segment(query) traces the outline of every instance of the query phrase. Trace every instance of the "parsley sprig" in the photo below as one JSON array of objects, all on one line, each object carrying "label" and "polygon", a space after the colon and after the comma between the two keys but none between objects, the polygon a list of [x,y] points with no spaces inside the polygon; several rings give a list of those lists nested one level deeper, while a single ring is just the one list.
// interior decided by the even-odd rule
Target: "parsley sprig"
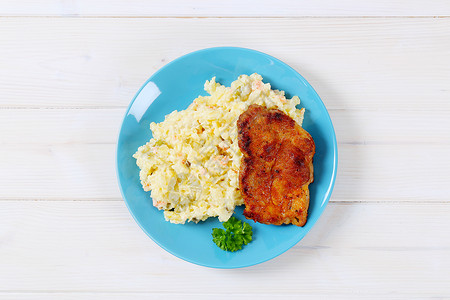
[{"label": "parsley sprig", "polygon": [[234,217],[232,217],[227,221],[222,224],[226,230],[219,228],[213,228],[212,231],[213,240],[216,245],[223,250],[233,252],[242,249],[243,245],[247,245],[252,239],[252,227],[247,223],[241,221]]}]

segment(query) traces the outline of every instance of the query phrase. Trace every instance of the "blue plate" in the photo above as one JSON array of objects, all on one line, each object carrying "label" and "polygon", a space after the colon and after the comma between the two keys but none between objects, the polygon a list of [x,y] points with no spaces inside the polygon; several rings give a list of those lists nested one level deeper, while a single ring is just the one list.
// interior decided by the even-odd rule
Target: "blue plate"
[{"label": "blue plate", "polygon": [[[138,92],[129,106],[123,121],[119,136],[117,148],[117,173],[121,192],[129,210],[140,227],[160,246],[177,257],[199,265],[218,268],[236,268],[249,266],[264,262],[281,254],[299,242],[318,220],[329,200],[334,184],[337,166],[337,143],[331,120],[323,103],[309,83],[293,69],[279,60],[263,53],[248,49],[228,47],[220,47],[201,50],[182,56],[163,67],[147,80]],[[255,72],[263,76],[263,81],[270,83],[274,89],[285,90],[288,98],[297,95],[301,100],[300,107],[306,108],[303,126],[312,136],[316,145],[316,153],[314,157],[315,180],[310,186],[310,204],[307,223],[304,227],[289,225],[277,226],[260,224],[247,219],[253,228],[253,241],[239,251],[231,253],[219,249],[212,241],[211,232],[214,227],[222,228],[221,223],[215,218],[211,218],[204,222],[181,225],[172,224],[164,220],[163,212],[153,207],[149,192],[144,192],[139,181],[139,169],[132,155],[151,138],[150,123],[163,121],[165,116],[174,110],[184,110],[198,95],[207,95],[203,88],[204,82],[216,76],[216,81],[228,86],[242,74],[251,74]],[[243,210],[240,206],[234,213],[238,219],[245,220],[242,214]]]}]

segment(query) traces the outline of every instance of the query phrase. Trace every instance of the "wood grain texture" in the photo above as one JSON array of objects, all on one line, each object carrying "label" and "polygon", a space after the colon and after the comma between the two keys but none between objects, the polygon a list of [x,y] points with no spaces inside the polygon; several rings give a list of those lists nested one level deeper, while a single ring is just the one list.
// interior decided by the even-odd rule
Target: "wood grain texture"
[{"label": "wood grain texture", "polygon": [[[68,292],[40,293],[37,292],[33,293],[0,293],[0,297],[6,297],[4,299],[13,299],[17,300],[26,299],[43,299],[47,300],[60,299],[65,299],[69,300],[74,299],[94,299],[98,300],[109,299],[113,300],[122,299],[180,299],[209,300],[213,298],[218,300],[225,299],[247,299],[252,296],[247,293],[229,293],[225,294],[209,293],[188,294],[182,293],[134,293],[130,292],[122,293],[100,293],[84,292],[80,293]],[[315,294],[302,292],[301,294],[295,293],[287,294],[283,294],[283,299],[322,299],[326,296],[329,300],[329,295],[325,294]],[[344,294],[334,294],[332,299],[373,299],[377,295],[362,295],[358,293],[353,293],[349,292]],[[273,299],[280,295],[276,293],[267,293],[263,295],[257,294],[258,299],[266,300],[267,299]],[[389,296],[389,299],[404,299],[404,297],[398,296]],[[412,295],[407,298],[410,299],[421,299],[421,297]]]},{"label": "wood grain texture", "polygon": [[[1,299],[12,299],[16,300],[27,299],[43,299],[47,300],[60,299],[70,300],[75,299],[90,299],[101,300],[105,299],[109,300],[126,299],[178,299],[209,300],[213,298],[219,300],[224,299],[247,299],[253,295],[246,293],[225,293],[227,294],[213,292],[203,293],[177,293],[125,292],[116,293],[96,292],[75,292],[44,292],[22,293],[18,292],[6,293],[0,293]],[[303,292],[301,293],[282,293],[283,299],[322,299],[327,296],[328,300],[329,295],[324,293],[309,293]],[[348,293],[333,294],[333,299],[373,299],[376,295],[364,294],[348,292]],[[266,300],[274,299],[280,295],[279,293],[267,293],[265,294],[255,294],[259,299]],[[407,299],[421,299],[420,297],[411,295]],[[395,297],[389,296],[389,299],[400,299],[405,298],[400,296]]]},{"label": "wood grain texture", "polygon": [[[75,299],[94,299],[98,300],[109,299],[113,300],[122,299],[178,299],[209,300],[213,298],[218,300],[235,299],[249,299],[252,295],[248,293],[233,293],[221,294],[213,292],[205,293],[194,293],[190,294],[180,293],[167,293],[127,292],[115,293],[75,292],[46,292],[18,293],[14,292],[12,293],[0,293],[1,299],[12,299],[16,300],[27,299],[43,299],[47,300],[60,299],[70,300]],[[282,293],[283,299],[323,299],[325,298],[330,299],[329,295],[325,293],[311,293],[303,292],[301,293]],[[369,294],[354,293],[350,292],[346,293],[333,294],[332,298],[345,300],[350,299],[372,299],[377,297],[377,295]],[[267,293],[265,294],[255,294],[260,299],[265,300],[274,299],[280,295],[277,293]],[[405,299],[405,297],[389,295],[389,299]],[[423,299],[419,296],[409,295],[407,299]]]},{"label": "wood grain texture", "polygon": [[450,16],[450,8],[447,1],[439,0],[428,2],[422,0],[400,1],[375,0],[367,1],[346,0],[337,2],[329,0],[309,1],[304,0],[296,1],[282,0],[276,1],[258,0],[243,1],[231,0],[226,2],[197,0],[193,1],[168,0],[164,1],[153,0],[149,1],[139,0],[127,1],[125,6],[123,2],[116,0],[97,0],[93,1],[85,0],[64,1],[50,0],[38,1],[23,0],[17,1],[8,0],[0,2],[0,14],[6,16],[69,16],[73,17],[86,16],[130,16],[163,17],[167,16],[188,17],[209,17],[213,16],[224,17],[240,17],[244,16],[261,17],[287,17],[310,16]]},{"label": "wood grain texture", "polygon": [[226,295],[230,294],[251,295],[275,294],[281,296],[290,296],[303,294],[319,296],[330,295],[360,295],[381,296],[450,297],[450,290],[447,281],[450,271],[450,236],[448,231],[450,207],[446,204],[349,204],[331,203],[317,224],[303,240],[286,253],[266,263],[244,269],[226,270],[205,268],[182,261],[161,249],[136,226],[123,202],[39,201],[2,201],[0,205],[0,235],[3,243],[0,249],[0,263],[2,267],[0,274],[0,295],[6,296],[25,291],[32,291],[37,294],[49,291],[71,293],[82,297],[84,293],[139,293],[175,295],[182,293],[191,296],[199,294]]},{"label": "wood grain texture", "polygon": [[116,179],[115,166],[115,144],[61,144],[59,145],[31,145],[27,146],[19,145],[3,146],[0,150],[0,164],[2,171],[0,175],[0,181],[3,185],[0,199],[10,198],[19,200],[24,199],[44,199],[53,200],[61,198],[68,200],[101,200],[114,198],[118,200],[121,198]]},{"label": "wood grain texture", "polygon": [[2,144],[20,145],[27,144],[53,145],[56,144],[115,144],[117,141],[120,127],[127,108],[111,108],[109,109],[0,109],[0,142]]},{"label": "wood grain texture", "polygon": [[236,46],[252,48],[268,53],[284,61],[300,72],[315,87],[328,109],[353,109],[407,111],[413,110],[450,111],[450,65],[447,52],[450,47],[450,18],[395,18],[391,19],[343,18],[270,19],[220,18],[195,19],[159,18],[142,19],[122,18],[0,18],[0,87],[1,93],[0,108],[19,107],[35,108],[50,107],[103,108],[126,107],[138,89],[152,73],[170,61],[191,51],[214,46]]}]

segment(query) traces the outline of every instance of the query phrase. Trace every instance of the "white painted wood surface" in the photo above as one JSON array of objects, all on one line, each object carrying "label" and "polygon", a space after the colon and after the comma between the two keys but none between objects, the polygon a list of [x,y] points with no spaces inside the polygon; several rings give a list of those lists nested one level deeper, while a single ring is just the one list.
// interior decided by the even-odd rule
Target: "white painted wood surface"
[{"label": "white painted wood surface", "polygon": [[28,0],[5,0],[0,3],[0,10],[4,16],[28,15],[33,16],[139,16],[174,17],[272,17],[325,16],[450,16],[448,1],[444,0],[436,0],[428,2],[421,0],[399,0],[395,1],[383,0],[366,0],[362,1],[352,0],[335,1],[329,0],[308,1],[304,0],[295,1],[285,0],[255,0],[241,1],[237,0],[221,1],[214,1],[196,0],[192,1],[168,0],[164,1],[152,0],[133,0],[125,2],[118,0],[73,0],[69,1],[47,0],[36,1]]},{"label": "white painted wood surface", "polygon": [[[20,1],[0,1],[0,299],[209,299],[216,298],[275,299],[279,298],[394,299],[450,298],[450,77],[450,2],[446,1],[249,1],[129,1]],[[142,83],[160,67],[181,55],[198,49],[223,45],[253,48],[275,56],[294,67],[314,86],[328,108],[335,127],[339,146],[338,178],[329,206],[311,232],[291,250],[266,263],[239,270],[219,270],[195,266],[168,254],[148,238],[135,223],[123,203],[116,182],[114,160],[116,139],[126,107]]]}]

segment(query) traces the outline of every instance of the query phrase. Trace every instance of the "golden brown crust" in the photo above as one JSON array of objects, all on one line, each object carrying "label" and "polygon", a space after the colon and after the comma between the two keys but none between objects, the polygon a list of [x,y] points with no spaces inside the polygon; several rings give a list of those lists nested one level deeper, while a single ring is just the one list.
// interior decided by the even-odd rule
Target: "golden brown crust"
[{"label": "golden brown crust", "polygon": [[309,185],[313,180],[313,168],[312,161],[315,150],[315,145],[311,136],[291,118],[278,109],[268,109],[262,106],[253,104],[240,116],[237,123],[238,129],[238,143],[243,155],[239,177],[240,183],[240,189],[243,196],[245,205],[244,216],[261,223],[278,225],[291,223],[302,227],[306,222],[309,203]]}]

